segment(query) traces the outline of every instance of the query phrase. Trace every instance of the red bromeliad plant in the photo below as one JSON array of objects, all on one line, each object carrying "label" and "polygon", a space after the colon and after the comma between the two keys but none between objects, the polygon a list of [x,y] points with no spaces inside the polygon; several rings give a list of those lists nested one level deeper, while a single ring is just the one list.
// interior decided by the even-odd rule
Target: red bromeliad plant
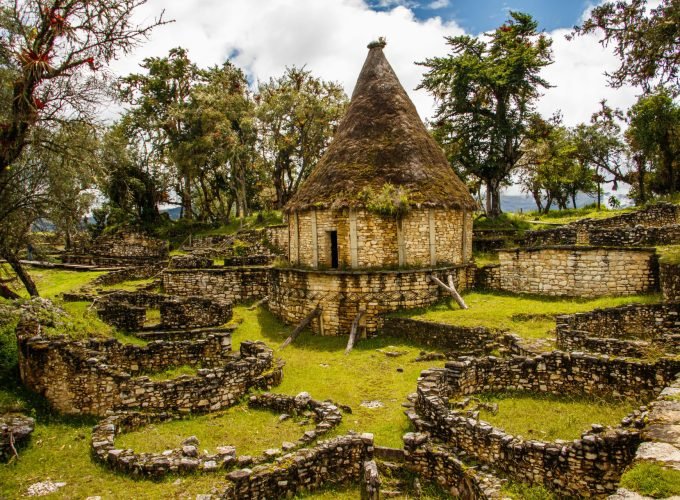
[{"label": "red bromeliad plant", "polygon": [[166,23],[161,16],[148,25],[136,25],[132,19],[134,11],[144,4],[147,0],[17,0],[10,2],[3,0],[0,4],[0,68],[6,81],[0,112],[0,175],[17,159],[30,141],[31,131],[36,124],[72,118],[93,120],[95,106],[102,101],[107,89],[107,76],[105,72],[93,74],[121,54],[128,53],[142,41],[154,27]]}]

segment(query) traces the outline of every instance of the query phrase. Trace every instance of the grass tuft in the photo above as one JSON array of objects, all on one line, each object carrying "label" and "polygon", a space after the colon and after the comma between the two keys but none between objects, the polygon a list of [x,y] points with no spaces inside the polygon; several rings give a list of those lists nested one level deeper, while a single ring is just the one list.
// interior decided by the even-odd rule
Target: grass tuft
[{"label": "grass tuft", "polygon": [[653,498],[665,498],[680,494],[680,471],[665,468],[657,464],[649,462],[642,462],[635,465],[624,473],[619,484],[623,487],[643,495],[649,496]]}]

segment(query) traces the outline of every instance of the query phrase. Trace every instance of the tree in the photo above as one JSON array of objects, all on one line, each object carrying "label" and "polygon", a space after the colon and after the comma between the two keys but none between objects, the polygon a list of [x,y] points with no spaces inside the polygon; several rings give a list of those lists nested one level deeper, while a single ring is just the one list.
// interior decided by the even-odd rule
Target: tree
[{"label": "tree", "polygon": [[547,121],[537,116],[532,119],[531,127],[528,132],[528,139],[525,144],[525,153],[520,164],[520,178],[524,190],[532,194],[539,211],[547,212],[551,209],[552,203],[556,203],[559,209],[566,209],[570,199],[575,209],[577,193],[592,193],[595,189],[592,169],[586,164],[579,161],[574,131],[562,126],[561,115],[557,114]]},{"label": "tree", "polygon": [[133,106],[126,116],[127,123],[131,134],[138,133],[145,133],[156,154],[166,159],[174,166],[177,180],[176,191],[181,196],[182,216],[187,219],[193,219],[192,194],[196,165],[190,155],[184,154],[184,146],[191,132],[188,116],[192,89],[200,83],[205,82],[205,74],[189,59],[187,51],[182,48],[170,49],[168,56],[160,58],[154,57],[145,59],[141,66],[147,74],[133,74],[121,80],[120,89],[122,99]]},{"label": "tree", "polygon": [[248,215],[252,204],[248,201],[254,196],[254,184],[258,177],[255,168],[257,152],[257,131],[255,127],[255,104],[244,73],[230,62],[226,62],[222,66],[210,68],[206,73],[206,81],[193,89],[188,114],[189,132],[184,143],[184,154],[193,158],[197,165],[198,191],[201,195],[199,201],[202,208],[201,213],[204,220],[227,222],[235,200],[237,214]]},{"label": "tree", "polygon": [[589,17],[581,27],[575,27],[574,34],[581,35],[597,32],[602,34],[601,44],[605,46],[613,44],[615,52],[621,61],[619,68],[609,75],[610,85],[617,88],[627,83],[641,87],[646,92],[650,92],[656,83],[670,85],[676,95],[680,89],[677,70],[680,66],[680,3],[676,0],[662,0],[659,6],[648,10],[646,0],[607,2],[594,8]]},{"label": "tree", "polygon": [[641,96],[628,112],[629,124],[626,137],[638,163],[648,162],[654,167],[653,191],[659,194],[674,194],[678,188],[679,181],[676,171],[677,163],[680,156],[680,106],[676,104],[668,91],[659,87],[654,93]]},{"label": "tree", "polygon": [[283,76],[260,85],[256,99],[258,103],[257,113],[261,155],[275,187],[277,207],[281,208],[297,190],[300,184],[310,173],[326,149],[345,111],[348,101],[343,89],[339,84],[315,78],[311,73],[303,68],[287,68]]},{"label": "tree", "polygon": [[31,140],[31,131],[35,126],[71,119],[91,121],[94,107],[102,101],[107,89],[105,72],[99,70],[122,53],[128,53],[157,26],[165,23],[161,16],[148,25],[137,25],[132,21],[133,12],[147,0],[18,0],[0,4],[0,69],[3,85],[3,99],[0,105],[0,175],[18,160],[23,150]]},{"label": "tree", "polygon": [[551,63],[551,39],[537,32],[537,23],[527,14],[511,12],[509,21],[488,35],[489,43],[469,36],[446,37],[451,52],[448,56],[428,59],[421,64],[429,68],[419,88],[425,88],[434,95],[437,105],[434,126],[435,135],[446,144],[455,144],[453,161],[465,171],[483,181],[486,186],[487,198],[486,211],[489,216],[501,214],[500,189],[510,178],[523,154],[522,144],[525,139],[529,121],[541,88],[546,88],[550,85],[539,76],[540,70]]},{"label": "tree", "polygon": [[615,190],[619,182],[632,183],[631,174],[628,169],[628,164],[626,160],[627,150],[623,141],[620,123],[624,118],[623,113],[619,110],[609,107],[604,99],[599,111],[593,114],[589,124],[582,123],[576,126],[573,132],[577,158],[582,167],[594,170],[593,180],[596,184],[597,208],[600,209],[602,193],[601,184],[612,181]]}]

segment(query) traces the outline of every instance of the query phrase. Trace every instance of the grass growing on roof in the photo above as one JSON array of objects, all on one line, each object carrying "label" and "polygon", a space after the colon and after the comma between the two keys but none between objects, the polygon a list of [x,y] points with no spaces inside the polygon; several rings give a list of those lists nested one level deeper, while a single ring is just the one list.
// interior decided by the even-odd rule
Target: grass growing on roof
[{"label": "grass growing on roof", "polygon": [[598,308],[614,307],[631,303],[655,303],[661,299],[657,294],[622,297],[605,297],[593,299],[564,298],[513,294],[500,292],[472,292],[462,295],[470,309],[462,310],[450,299],[426,309],[409,310],[396,313],[394,315],[420,320],[470,327],[482,326],[495,329],[508,330],[525,338],[543,338],[550,337],[555,327],[554,315],[567,314],[589,311]]},{"label": "grass growing on roof", "polygon": [[625,472],[622,477],[620,482],[620,486],[646,496],[654,498],[665,498],[680,494],[680,471],[666,468],[654,463],[646,462],[642,462],[635,465]]},{"label": "grass growing on roof", "polygon": [[498,410],[496,414],[484,409],[480,411],[480,419],[486,421],[512,435],[544,441],[553,441],[557,439],[568,440],[578,439],[584,431],[589,430],[592,424],[596,423],[604,425],[618,426],[622,418],[629,414],[636,407],[635,403],[629,400],[614,398],[600,398],[589,395],[555,395],[547,393],[520,391],[505,391],[475,394],[481,401],[498,404]]},{"label": "grass growing on roof", "polygon": [[183,440],[190,436],[197,436],[200,450],[206,449],[210,452],[214,452],[217,446],[235,445],[238,455],[258,456],[268,448],[280,448],[283,441],[295,442],[308,430],[313,429],[315,425],[312,421],[302,426],[302,418],[292,418],[279,422],[279,413],[261,409],[251,409],[244,403],[224,411],[185,419],[150,425],[135,431],[121,434],[116,441],[116,446],[125,449],[132,449],[138,452],[158,453],[168,449],[178,448]]}]

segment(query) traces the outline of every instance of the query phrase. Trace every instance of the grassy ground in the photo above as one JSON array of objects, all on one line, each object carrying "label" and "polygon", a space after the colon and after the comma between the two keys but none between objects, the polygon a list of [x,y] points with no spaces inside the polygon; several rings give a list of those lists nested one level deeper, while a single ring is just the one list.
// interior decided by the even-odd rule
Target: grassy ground
[{"label": "grassy ground", "polygon": [[[102,272],[88,272],[46,269],[27,267],[27,271],[34,281],[41,296],[51,299],[62,293],[74,290],[88,283],[97,277],[106,273]],[[18,284],[16,291],[20,296],[29,297],[23,288]]]},{"label": "grassy ground", "polygon": [[680,471],[664,468],[656,464],[647,462],[643,462],[635,465],[624,474],[621,480],[621,486],[637,493],[654,498],[665,498],[680,494]]},{"label": "grassy ground", "polygon": [[553,298],[495,292],[471,292],[463,295],[469,309],[461,310],[452,300],[443,302],[425,310],[415,310],[399,312],[398,316],[470,327],[479,326],[508,330],[525,338],[545,338],[550,336],[555,327],[554,315],[567,314],[587,311],[597,308],[613,307],[629,303],[652,303],[660,300],[659,295],[643,295],[627,297],[608,297],[592,299]]},{"label": "grassy ground", "polygon": [[[116,446],[125,449],[133,449],[139,452],[161,452],[165,450],[180,447],[180,443],[189,436],[196,436],[199,440],[201,450],[207,449],[212,454],[218,446],[235,446],[238,455],[260,456],[267,448],[280,448],[283,441],[296,442],[305,431],[313,429],[315,424],[311,422],[306,424],[299,418],[286,420],[279,422],[279,414],[270,411],[251,409],[246,405],[240,405],[225,411],[189,419],[147,426],[139,430],[121,435],[116,442]],[[235,429],[248,429],[248,432],[234,432]]]},{"label": "grassy ground", "polygon": [[[294,344],[275,354],[286,360],[283,383],[275,391],[294,395],[303,390],[309,391],[316,400],[329,398],[353,407],[353,414],[344,416],[343,423],[333,434],[343,434],[351,429],[375,434],[377,444],[401,447],[401,435],[410,429],[401,404],[409,393],[415,390],[417,377],[422,369],[443,364],[434,362],[416,363],[412,361],[420,350],[417,346],[401,343],[392,339],[374,339],[361,342],[349,356],[343,355],[346,338],[315,336],[307,332]],[[5,385],[0,391],[0,403],[16,405],[18,400],[33,409],[37,420],[36,430],[28,447],[20,452],[21,459],[17,463],[0,466],[0,497],[14,498],[24,493],[29,485],[42,480],[64,481],[68,484],[54,497],[59,498],[82,498],[98,494],[105,498],[192,498],[199,493],[205,493],[224,482],[220,475],[185,478],[170,477],[158,482],[136,480],[114,473],[94,463],[89,454],[89,438],[94,419],[69,418],[52,414],[41,400],[14,386]],[[284,438],[277,426],[273,424],[270,437],[263,426],[259,436],[250,433],[251,420],[242,413],[244,405],[232,409],[234,414],[220,423],[219,419],[214,423],[224,430],[223,437],[198,423],[211,421],[212,415],[174,424],[178,427],[153,431],[155,438],[163,439],[162,432],[176,447],[178,440],[175,436],[187,437],[204,429],[203,445],[208,446],[212,435],[221,443],[238,442],[241,452],[263,446],[279,446]],[[251,312],[244,307],[235,307],[235,315],[242,322],[234,335],[234,350],[243,339],[264,340],[271,346],[278,346],[288,335],[290,328],[281,324],[263,308]],[[327,489],[308,498],[358,498],[358,488]],[[376,350],[390,346],[389,350],[404,351],[403,356],[394,359]],[[360,407],[361,401],[378,400],[384,404],[382,408],[371,409]],[[138,436],[141,442],[145,433],[143,429]]]},{"label": "grassy ground", "polygon": [[154,278],[145,279],[133,280],[125,281],[117,284],[101,286],[102,290],[111,290],[113,289],[118,290],[135,291],[139,287],[149,285],[154,282]]},{"label": "grassy ground", "polygon": [[162,371],[149,374],[144,374],[154,381],[160,381],[172,379],[177,378],[181,376],[194,376],[197,374],[199,367],[194,367],[187,365],[183,365],[178,367],[172,367]]},{"label": "grassy ground", "polygon": [[497,252],[475,252],[474,255],[475,264],[479,267],[495,264],[499,264],[499,258]]},{"label": "grassy ground", "polygon": [[475,395],[483,401],[498,404],[498,411],[495,415],[487,410],[480,410],[480,418],[512,435],[518,435],[528,439],[536,439],[544,441],[553,441],[557,439],[568,440],[578,439],[584,431],[589,430],[592,423],[615,426],[638,405],[629,400],[615,399],[604,399],[587,396],[556,395],[518,391],[510,391],[498,393],[484,393]]},{"label": "grassy ground", "polygon": [[527,212],[521,215],[513,214],[521,220],[526,221],[535,221],[546,222],[552,224],[567,224],[585,218],[602,219],[634,211],[640,209],[634,207],[614,210],[608,208],[603,204],[600,210],[593,206],[589,206],[575,209],[557,210],[552,210],[546,214],[537,212]]},{"label": "grassy ground", "polygon": [[667,246],[661,246],[657,247],[657,252],[659,255],[659,262],[662,263],[673,264],[677,265],[680,264],[680,245],[669,245]]}]

